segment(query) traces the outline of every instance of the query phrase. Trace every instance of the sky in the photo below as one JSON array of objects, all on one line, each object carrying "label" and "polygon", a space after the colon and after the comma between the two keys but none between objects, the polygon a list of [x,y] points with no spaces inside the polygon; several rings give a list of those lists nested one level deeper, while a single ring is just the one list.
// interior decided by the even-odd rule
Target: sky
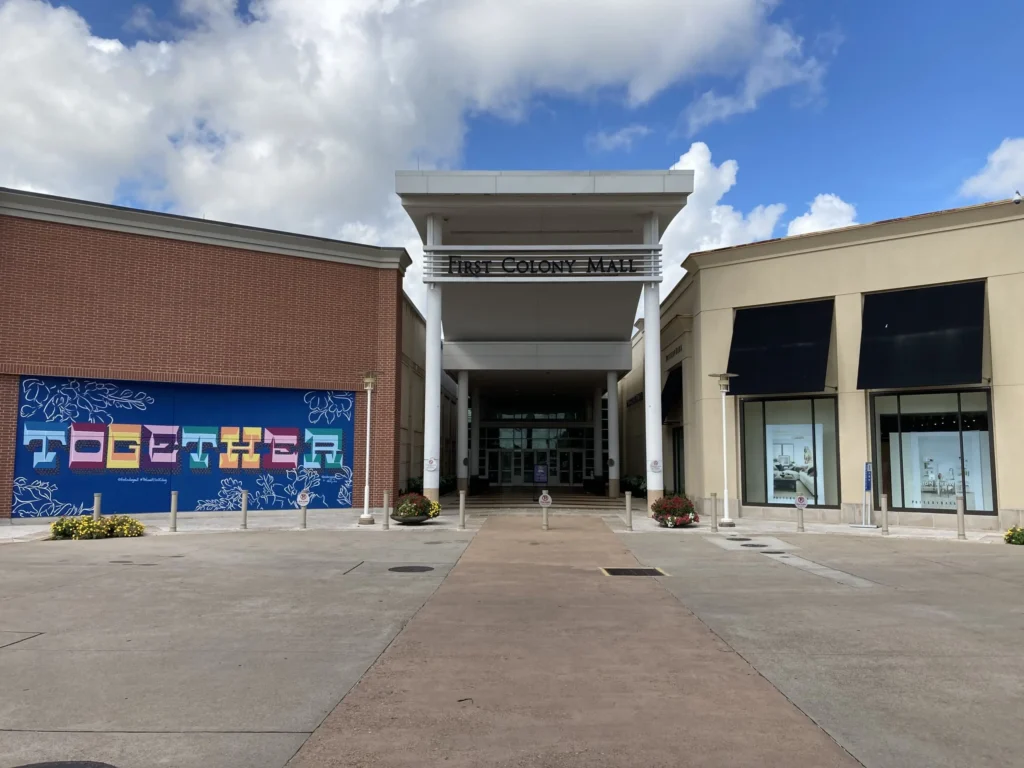
[{"label": "sky", "polygon": [[696,190],[664,236],[665,296],[683,274],[680,263],[694,251],[1009,198],[1024,185],[1024,15],[1018,2],[979,0],[973,3],[874,0],[193,0],[0,0],[0,186],[10,187],[350,240],[406,247],[414,259],[404,285],[414,301],[421,302],[420,242],[393,192],[395,169],[538,170],[694,169]]}]

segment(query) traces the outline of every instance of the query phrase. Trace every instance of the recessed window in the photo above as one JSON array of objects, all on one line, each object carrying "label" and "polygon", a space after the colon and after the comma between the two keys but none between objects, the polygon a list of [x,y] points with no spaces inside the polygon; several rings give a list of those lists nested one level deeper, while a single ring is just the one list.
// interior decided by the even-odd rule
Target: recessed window
[{"label": "recessed window", "polygon": [[744,400],[742,404],[743,498],[746,505],[793,506],[797,496],[806,496],[809,506],[839,506],[838,433],[836,401],[834,397],[817,398]]}]

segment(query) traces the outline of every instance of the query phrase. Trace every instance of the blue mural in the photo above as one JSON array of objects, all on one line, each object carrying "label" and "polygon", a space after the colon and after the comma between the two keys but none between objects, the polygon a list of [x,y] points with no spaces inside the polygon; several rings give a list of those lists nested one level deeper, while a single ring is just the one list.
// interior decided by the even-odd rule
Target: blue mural
[{"label": "blue mural", "polygon": [[347,508],[351,506],[355,393],[348,391],[313,391],[37,377],[21,378],[12,516],[17,517],[52,517],[92,513],[93,493],[102,493],[103,514],[161,512],[169,510],[171,490],[178,490],[180,511],[240,511],[243,488],[248,491],[251,510],[297,508],[296,497],[303,491],[309,492],[311,508]]}]

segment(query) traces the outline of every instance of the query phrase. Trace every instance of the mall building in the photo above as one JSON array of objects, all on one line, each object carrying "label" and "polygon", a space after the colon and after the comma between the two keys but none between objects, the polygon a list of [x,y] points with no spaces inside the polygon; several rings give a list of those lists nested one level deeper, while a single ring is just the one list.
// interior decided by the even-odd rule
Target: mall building
[{"label": "mall building", "polygon": [[478,495],[548,486],[557,498],[584,491],[619,499],[625,487],[645,491],[648,505],[667,492],[687,493],[706,513],[712,492],[724,497],[732,517],[789,518],[797,495],[808,498],[809,518],[850,523],[886,494],[901,524],[952,525],[957,493],[964,494],[970,528],[993,528],[1021,522],[1024,482],[1014,470],[1024,453],[1018,429],[1024,425],[1024,309],[1016,297],[1024,287],[1024,207],[997,203],[688,256],[683,282],[663,293],[661,238],[694,189],[691,171],[563,173],[562,172],[398,172],[396,192],[424,242],[422,316],[401,291],[409,256],[403,249],[383,248],[0,189],[0,516],[33,517],[83,513],[102,491],[104,512],[163,512],[175,490],[182,510],[238,510],[244,490],[253,510],[291,508],[304,490],[317,508],[345,508],[381,505],[383,494],[420,486],[433,499],[458,486]]}]

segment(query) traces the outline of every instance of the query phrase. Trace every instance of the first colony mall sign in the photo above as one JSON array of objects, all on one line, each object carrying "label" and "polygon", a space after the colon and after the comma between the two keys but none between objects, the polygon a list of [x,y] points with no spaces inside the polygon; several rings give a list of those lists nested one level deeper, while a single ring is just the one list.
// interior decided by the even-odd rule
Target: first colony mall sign
[{"label": "first colony mall sign", "polygon": [[637,274],[639,271],[633,263],[639,259],[629,258],[595,258],[525,259],[510,257],[499,259],[482,258],[478,259],[467,259],[455,256],[448,256],[447,274],[464,276],[517,275],[565,275],[588,274]]}]

